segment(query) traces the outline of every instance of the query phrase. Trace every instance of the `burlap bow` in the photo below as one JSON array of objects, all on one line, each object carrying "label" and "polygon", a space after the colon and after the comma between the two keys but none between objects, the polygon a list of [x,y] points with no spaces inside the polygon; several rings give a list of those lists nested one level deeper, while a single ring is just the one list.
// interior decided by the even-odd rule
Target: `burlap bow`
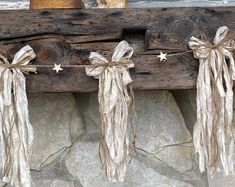
[{"label": "burlap bow", "polygon": [[189,42],[189,47],[194,51],[194,57],[199,59],[200,64],[197,85],[197,122],[194,129],[194,143],[196,150],[199,154],[199,166],[202,173],[206,167],[211,175],[215,172],[218,167],[218,162],[220,159],[226,175],[233,172],[233,163],[232,158],[234,143],[232,131],[233,107],[233,80],[235,77],[235,69],[233,55],[231,51],[235,49],[235,45],[234,40],[225,41],[228,30],[227,26],[223,26],[218,29],[214,40],[214,44],[211,44],[207,41],[203,41],[197,38],[192,37]]},{"label": "burlap bow", "polygon": [[86,72],[88,76],[92,76],[99,79],[99,92],[98,96],[100,107],[101,118],[102,122],[101,127],[101,134],[100,155],[102,164],[106,172],[107,177],[111,181],[123,181],[125,176],[128,152],[128,147],[129,145],[127,136],[128,114],[128,107],[130,100],[130,98],[128,94],[127,85],[132,82],[128,69],[134,67],[134,63],[130,59],[133,53],[133,50],[126,41],[122,41],[115,49],[112,58],[111,63],[101,55],[92,51],[89,58],[91,62],[95,67],[86,67]]},{"label": "burlap bow", "polygon": [[35,58],[35,54],[30,46],[26,46],[16,53],[12,63],[10,64],[6,58],[1,55],[0,58],[0,80],[1,84],[0,95],[0,150],[0,168],[2,168],[2,183],[10,183],[17,187],[31,187],[29,157],[31,153],[31,150],[33,138],[33,130],[31,125],[29,121],[28,110],[28,103],[26,93],[26,89],[25,78],[22,72],[36,71],[36,69],[29,66],[27,66],[30,61]]}]

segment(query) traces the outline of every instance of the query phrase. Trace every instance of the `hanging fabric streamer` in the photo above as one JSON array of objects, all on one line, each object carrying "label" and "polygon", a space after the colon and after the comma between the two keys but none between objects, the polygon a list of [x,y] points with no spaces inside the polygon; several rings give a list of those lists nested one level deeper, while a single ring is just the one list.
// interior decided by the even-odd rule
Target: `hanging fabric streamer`
[{"label": "hanging fabric streamer", "polygon": [[97,79],[99,79],[99,90],[98,97],[102,123],[101,126],[100,155],[101,161],[106,173],[108,180],[113,182],[120,181],[124,181],[125,174],[128,154],[128,150],[129,144],[127,136],[128,116],[128,106],[131,100],[126,86],[132,82],[128,69],[134,67],[134,63],[130,59],[133,54],[133,50],[126,41],[122,41],[115,49],[110,63],[106,58],[101,55],[95,52],[91,52],[89,59],[94,67],[86,66],[86,72],[88,76],[92,76]]},{"label": "hanging fabric streamer", "polygon": [[219,161],[221,161],[225,176],[233,172],[233,163],[232,156],[233,154],[234,140],[232,132],[233,106],[233,81],[235,78],[235,71],[233,55],[231,51],[235,49],[235,45],[234,40],[224,41],[229,29],[225,26],[218,28],[214,41],[214,44],[210,44],[208,41],[204,41],[194,37],[191,38],[189,42],[189,47],[193,50],[195,58],[199,59],[200,64],[197,85],[197,121],[194,130],[194,143],[196,150],[199,154],[199,167],[201,172],[204,172],[206,168],[211,176],[212,176],[218,167]]},{"label": "hanging fabric streamer", "polygon": [[27,65],[31,60],[35,58],[35,54],[30,46],[25,46],[18,52],[16,54],[11,65],[8,61],[4,56],[0,55],[0,87],[1,85],[0,94],[0,151],[0,167],[2,170],[2,176],[1,183],[4,184],[9,183],[17,187],[31,187],[31,182],[29,160],[31,154],[31,150],[33,138],[33,130],[31,125],[29,121],[28,110],[28,103],[26,93],[26,87],[25,78],[22,72],[26,73],[31,72],[36,72],[36,68],[31,67]]}]

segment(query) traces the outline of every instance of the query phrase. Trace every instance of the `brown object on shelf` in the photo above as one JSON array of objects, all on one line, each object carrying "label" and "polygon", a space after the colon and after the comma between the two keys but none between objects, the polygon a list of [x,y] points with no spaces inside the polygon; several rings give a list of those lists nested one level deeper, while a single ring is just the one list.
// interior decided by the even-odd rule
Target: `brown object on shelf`
[{"label": "brown object on shelf", "polygon": [[47,9],[58,8],[84,8],[84,4],[83,4],[82,0],[30,0],[30,9],[45,9],[49,8]]},{"label": "brown object on shelf", "polygon": [[128,6],[128,0],[97,0],[98,6],[100,8],[127,8]]}]

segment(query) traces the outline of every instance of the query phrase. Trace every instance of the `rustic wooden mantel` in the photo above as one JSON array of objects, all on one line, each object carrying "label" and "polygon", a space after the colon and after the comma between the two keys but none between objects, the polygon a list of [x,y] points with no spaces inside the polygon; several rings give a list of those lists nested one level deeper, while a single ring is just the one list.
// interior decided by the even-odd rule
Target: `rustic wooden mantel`
[{"label": "rustic wooden mantel", "polygon": [[[230,28],[230,37],[235,39],[235,8],[231,7],[227,8],[165,8],[143,9],[101,9],[79,10],[53,10],[31,11],[22,10],[10,11],[0,11],[0,49],[5,51],[9,58],[12,59],[12,55],[24,45],[28,44],[36,51],[37,59],[32,63],[37,64],[52,64],[56,63],[67,64],[89,64],[88,58],[90,51],[97,51],[110,58],[112,51],[119,42],[124,39],[128,41],[135,49],[133,60],[136,66],[131,72],[134,81],[133,86],[135,90],[166,89],[188,89],[195,88],[198,69],[198,61],[194,59],[192,53],[185,53],[175,56],[170,56],[167,62],[161,64],[157,56],[160,50],[172,54],[189,50],[187,43],[191,36],[195,36],[200,37],[201,33],[205,33],[208,39],[212,39],[218,27],[225,25]],[[57,75],[51,68],[39,68],[36,75],[33,74],[27,75],[27,88],[30,93],[40,92],[89,92],[97,90],[97,80],[86,76],[84,68],[66,68]]]}]

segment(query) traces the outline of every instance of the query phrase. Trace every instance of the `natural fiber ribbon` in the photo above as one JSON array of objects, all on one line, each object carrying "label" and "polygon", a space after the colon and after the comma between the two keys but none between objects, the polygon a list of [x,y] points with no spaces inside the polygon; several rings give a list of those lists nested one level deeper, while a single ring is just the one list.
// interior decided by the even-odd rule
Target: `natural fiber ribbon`
[{"label": "natural fiber ribbon", "polygon": [[133,53],[133,50],[126,41],[122,41],[115,49],[112,58],[111,62],[107,62],[109,61],[101,55],[95,52],[91,52],[89,59],[94,67],[86,67],[86,72],[88,76],[92,76],[97,79],[99,79],[99,91],[98,95],[100,112],[102,121],[101,128],[100,158],[103,166],[106,172],[106,175],[109,181],[115,182],[118,181],[124,181],[125,174],[128,154],[128,148],[129,144],[127,136],[128,116],[128,106],[131,100],[130,96],[128,94],[127,85],[132,82],[128,69],[134,67],[134,63],[130,59]]},{"label": "natural fiber ribbon", "polygon": [[11,65],[6,58],[1,55],[0,56],[0,115],[0,168],[2,168],[2,180],[0,180],[3,184],[10,183],[16,187],[31,187],[31,182],[29,160],[31,154],[31,150],[33,138],[33,130],[31,125],[29,121],[28,110],[28,103],[26,93],[26,89],[25,78],[22,72],[36,71],[36,69],[31,67],[27,67],[27,65],[31,60],[35,58],[35,54],[30,46],[25,46],[16,54]]},{"label": "natural fiber ribbon", "polygon": [[235,45],[234,40],[224,41],[229,29],[225,26],[218,28],[213,45],[206,41],[199,40],[198,38],[192,37],[189,42],[189,47],[194,51],[194,57],[199,59],[200,64],[197,85],[197,121],[194,130],[194,143],[196,150],[199,154],[199,166],[201,172],[205,171],[205,167],[208,171],[212,176],[218,167],[219,161],[221,161],[225,175],[227,175],[233,172],[233,163],[232,156],[233,154],[234,140],[232,132],[233,106],[233,81],[235,78],[235,69],[233,55],[231,51],[235,49]]}]

